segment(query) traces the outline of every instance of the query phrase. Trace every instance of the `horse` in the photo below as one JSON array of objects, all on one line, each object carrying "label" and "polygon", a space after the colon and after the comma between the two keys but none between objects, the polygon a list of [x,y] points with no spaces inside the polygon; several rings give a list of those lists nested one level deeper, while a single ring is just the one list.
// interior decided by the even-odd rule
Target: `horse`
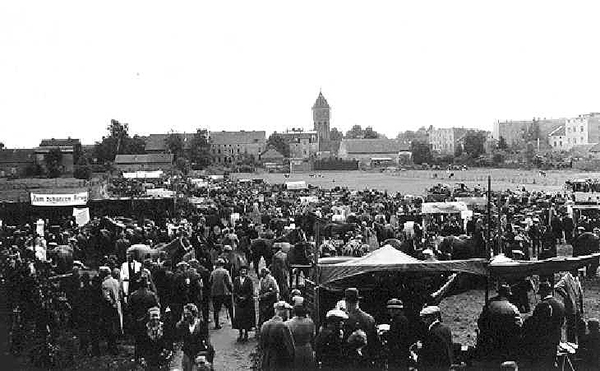
[{"label": "horse", "polygon": [[[308,242],[298,242],[291,247],[287,254],[288,260],[289,265],[311,265],[312,263],[311,257],[313,245]],[[301,268],[300,270],[304,275],[304,277],[308,277],[310,269],[308,268]]]},{"label": "horse", "polygon": [[255,271],[258,276],[259,272],[259,264],[262,257],[265,261],[266,265],[270,264],[273,256],[273,250],[272,246],[274,241],[271,239],[262,238],[252,239],[250,244],[250,248],[252,259],[252,263],[254,267]]},{"label": "horse", "polygon": [[357,223],[333,223],[333,222],[326,225],[322,228],[322,233],[323,237],[328,238],[332,238],[333,236],[338,235],[344,238],[348,232],[354,232],[360,229]]},{"label": "horse", "polygon": [[[589,232],[584,232],[572,240],[573,252],[574,257],[578,256],[589,255],[600,251],[600,238],[593,233]],[[598,268],[598,259],[594,259],[593,262],[586,266],[586,274],[593,276],[595,276],[596,272]]]},{"label": "horse", "polygon": [[448,236],[443,238],[438,247],[438,249],[442,255],[442,260],[459,259],[469,259],[477,257],[483,257],[483,240],[480,238],[472,237],[468,237],[464,235],[458,236]]}]

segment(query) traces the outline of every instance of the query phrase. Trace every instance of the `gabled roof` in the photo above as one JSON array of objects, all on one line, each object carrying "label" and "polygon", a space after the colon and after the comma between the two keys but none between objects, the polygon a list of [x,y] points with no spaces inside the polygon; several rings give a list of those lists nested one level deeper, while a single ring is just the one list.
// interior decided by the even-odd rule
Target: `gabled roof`
[{"label": "gabled roof", "polygon": [[[146,148],[145,146],[146,151],[167,151],[166,144],[166,140],[170,134],[150,134],[146,140]],[[189,149],[191,145],[194,135],[194,133],[174,133],[183,137],[184,149]]]},{"label": "gabled roof", "polygon": [[81,144],[79,139],[74,139],[70,138],[64,139],[57,139],[53,138],[51,139],[43,139],[40,143],[39,147],[45,147],[50,146],[54,147],[73,146],[79,144]]},{"label": "gabled roof", "polygon": [[275,158],[279,158],[283,159],[284,157],[284,155],[282,154],[274,148],[271,147],[262,153],[260,155],[261,158],[270,158],[268,159]]},{"label": "gabled roof", "polygon": [[317,108],[330,108],[327,101],[324,97],[322,93],[323,92],[319,92],[319,95],[312,108],[314,109]]},{"label": "gabled roof", "polygon": [[566,135],[565,131],[565,127],[566,126],[562,125],[553,130],[547,135],[551,136],[564,136]]},{"label": "gabled roof", "polygon": [[589,149],[589,152],[593,152],[595,153],[600,152],[600,143],[596,144]]},{"label": "gabled roof", "polygon": [[171,164],[173,161],[173,154],[146,154],[130,155],[126,155],[120,154],[115,157],[115,164],[150,163],[158,163]]},{"label": "gabled roof", "polygon": [[214,132],[210,132],[210,143],[215,145],[234,144],[264,143],[266,140],[266,131],[216,131]]},{"label": "gabled roof", "polygon": [[14,163],[12,164],[21,163],[29,163],[33,161],[34,155],[34,150],[30,149],[5,149],[0,151],[0,163],[6,164],[7,163]]},{"label": "gabled roof", "polygon": [[386,139],[343,139],[340,145],[340,148],[345,147],[347,153],[352,154],[366,154],[389,153],[395,153],[407,151],[410,151],[410,146],[405,143],[402,143],[396,140]]}]

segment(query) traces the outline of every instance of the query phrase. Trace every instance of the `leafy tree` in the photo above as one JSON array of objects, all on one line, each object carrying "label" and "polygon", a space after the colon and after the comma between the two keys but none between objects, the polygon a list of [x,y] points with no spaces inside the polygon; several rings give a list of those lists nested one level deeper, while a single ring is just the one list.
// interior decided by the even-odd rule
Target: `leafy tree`
[{"label": "leafy tree", "polygon": [[484,147],[487,137],[485,132],[473,130],[469,130],[465,135],[464,140],[464,150],[467,154],[473,158],[477,158],[486,152]]},{"label": "leafy tree", "polygon": [[369,126],[364,130],[363,135],[363,137],[366,139],[376,139],[380,137],[380,136],[376,131],[375,132],[371,126]]},{"label": "leafy tree", "polygon": [[527,163],[531,164],[534,161],[536,153],[534,144],[532,143],[527,143],[525,151],[525,158],[527,162]]},{"label": "leafy tree", "polygon": [[455,149],[454,157],[458,157],[462,156],[463,152],[463,146],[461,145],[457,145]]},{"label": "leafy tree", "polygon": [[274,133],[270,135],[267,141],[267,145],[272,147],[282,154],[287,158],[290,156],[289,144],[287,142],[283,137],[276,132],[274,132]]},{"label": "leafy tree", "polygon": [[184,157],[180,155],[175,161],[175,165],[176,169],[180,171],[184,175],[188,175],[191,168],[190,161]]},{"label": "leafy tree", "polygon": [[92,172],[91,168],[87,165],[83,165],[81,166],[77,166],[75,169],[73,174],[74,178],[79,179],[83,179],[88,180],[92,177]]},{"label": "leafy tree", "polygon": [[362,125],[354,124],[350,130],[346,132],[345,138],[350,139],[359,139],[364,138],[364,132],[361,126]]},{"label": "leafy tree", "polygon": [[416,131],[409,130],[402,132],[401,132],[397,135],[397,139],[402,142],[406,143],[410,143],[414,140],[418,140],[424,142],[428,142],[428,132],[426,128],[425,127],[421,127]]},{"label": "leafy tree", "polygon": [[5,146],[3,142],[0,142],[0,150],[2,150],[6,147]]},{"label": "leafy tree", "polygon": [[330,140],[333,141],[340,141],[344,138],[343,133],[336,128],[335,127],[330,129]]},{"label": "leafy tree", "polygon": [[140,137],[136,135],[133,138],[129,136],[129,125],[113,119],[107,128],[108,135],[103,137],[101,141],[96,143],[94,149],[94,155],[100,162],[104,163],[113,162],[117,154],[141,154],[145,153],[145,141]]},{"label": "leafy tree", "polygon": [[526,142],[535,141],[539,140],[540,139],[541,133],[540,129],[539,124],[536,120],[533,123],[526,128],[524,138]]},{"label": "leafy tree", "polygon": [[504,154],[500,152],[495,152],[492,157],[492,161],[495,165],[499,165],[505,162],[505,158]]},{"label": "leafy tree", "polygon": [[44,162],[46,167],[47,173],[49,178],[56,178],[60,176],[62,171],[62,161],[63,155],[58,147],[50,149],[48,153],[44,155]]},{"label": "leafy tree", "polygon": [[197,130],[193,137],[191,142],[190,155],[190,160],[192,164],[195,169],[202,169],[210,165],[211,161],[210,144],[208,140],[208,131],[205,129],[197,129]]},{"label": "leafy tree", "polygon": [[432,159],[432,156],[430,148],[427,142],[422,141],[418,140],[411,141],[411,149],[413,162],[417,164],[427,163],[431,163]]},{"label": "leafy tree", "polygon": [[184,157],[184,142],[183,137],[179,134],[171,131],[165,140],[165,144],[168,152],[174,155],[174,159],[176,160],[181,157]]},{"label": "leafy tree", "polygon": [[504,137],[502,136],[499,137],[498,145],[498,149],[503,150],[504,150],[508,149],[508,145]]}]

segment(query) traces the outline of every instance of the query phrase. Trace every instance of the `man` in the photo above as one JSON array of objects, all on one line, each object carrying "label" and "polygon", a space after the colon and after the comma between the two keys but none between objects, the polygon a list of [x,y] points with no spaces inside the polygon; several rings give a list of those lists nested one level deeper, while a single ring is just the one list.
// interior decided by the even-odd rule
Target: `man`
[{"label": "man", "polygon": [[481,346],[482,352],[487,356],[498,356],[505,359],[513,357],[518,349],[519,340],[521,331],[522,321],[520,313],[517,307],[510,302],[511,290],[509,285],[503,283],[498,290],[498,295],[490,300],[488,304],[484,308],[478,320],[478,325],[480,332],[478,340],[478,346]]},{"label": "man", "polygon": [[133,292],[130,296],[128,309],[133,320],[133,328],[135,343],[135,357],[137,360],[140,356],[139,352],[140,340],[143,334],[143,329],[147,321],[146,316],[150,308],[157,307],[159,306],[156,294],[150,290],[147,278],[142,275],[140,284],[140,288]]},{"label": "man", "polygon": [[450,328],[441,323],[441,316],[439,307],[435,306],[427,306],[420,313],[422,321],[428,329],[424,339],[423,339],[421,348],[418,353],[418,367],[419,371],[436,370],[448,370],[453,361],[453,351],[452,336]]},{"label": "man", "polygon": [[[119,282],[111,275],[110,268],[106,267],[100,267],[99,273],[103,278],[102,285],[101,285],[104,302],[103,309],[103,319],[105,323],[108,351],[115,356],[118,352],[116,344],[117,336],[121,334],[122,330],[120,316],[121,307],[120,302],[120,297]],[[113,274],[118,274],[118,269],[114,269]]]},{"label": "man", "polygon": [[121,265],[120,283],[123,291],[124,301],[126,305],[127,303],[129,294],[134,292],[138,287],[137,281],[138,281],[141,275],[142,266],[141,263],[136,261],[132,253],[127,255],[127,261]]},{"label": "man", "polygon": [[554,367],[557,347],[561,339],[561,330],[564,320],[565,312],[564,305],[552,296],[552,288],[549,282],[542,282],[539,286],[538,292],[542,300],[536,306],[532,316],[528,318],[524,325],[524,333],[523,346],[526,353],[528,353],[535,363],[544,369],[550,369]]},{"label": "man", "polygon": [[226,308],[230,319],[233,320],[232,288],[232,280],[230,274],[224,267],[225,262],[219,258],[216,263],[216,268],[211,274],[210,278],[211,288],[211,294],[213,302],[213,313],[215,325],[215,329],[220,329],[222,328],[219,322],[219,313],[223,304]]},{"label": "man", "polygon": [[259,321],[258,326],[261,326],[269,317],[274,304],[279,300],[279,288],[277,282],[271,274],[269,269],[263,267],[260,272],[259,293]]},{"label": "man", "polygon": [[191,283],[186,273],[189,267],[188,262],[179,262],[176,266],[176,271],[173,277],[173,283],[171,295],[171,309],[173,312],[173,318],[177,319],[181,317],[184,305],[190,302],[189,298],[190,284]]},{"label": "man", "polygon": [[366,356],[368,359],[372,359],[377,355],[379,347],[379,342],[377,336],[377,332],[374,318],[369,314],[363,311],[359,306],[359,300],[360,298],[358,289],[354,288],[347,288],[344,293],[344,298],[348,315],[348,319],[345,324],[344,332],[347,337],[355,331],[359,329],[365,332],[367,336],[367,345],[365,349]]},{"label": "man", "polygon": [[273,305],[275,314],[271,319],[262,324],[260,332],[260,347],[263,351],[261,363],[261,370],[266,371],[272,371],[287,370],[293,368],[294,352],[294,346],[291,332],[284,322],[288,319],[288,311],[292,308],[289,304],[283,301],[279,301]]},{"label": "man", "polygon": [[282,248],[284,243],[273,242],[273,248],[276,252],[274,254],[272,258],[272,262],[270,268],[273,275],[278,284],[280,297],[284,300],[288,299],[289,291],[289,271],[290,269],[287,258],[287,253],[283,252]]},{"label": "man", "polygon": [[400,370],[407,370],[408,368],[409,348],[411,344],[410,339],[411,333],[411,329],[409,321],[404,313],[404,305],[401,300],[394,298],[387,301],[387,310],[390,317],[390,329],[387,335],[389,351],[389,364],[390,368]]},{"label": "man", "polygon": [[581,319],[583,311],[583,293],[577,269],[571,272],[567,272],[555,286],[556,293],[560,295],[564,303],[566,320],[566,333],[568,342],[577,343],[578,341],[578,329]]}]

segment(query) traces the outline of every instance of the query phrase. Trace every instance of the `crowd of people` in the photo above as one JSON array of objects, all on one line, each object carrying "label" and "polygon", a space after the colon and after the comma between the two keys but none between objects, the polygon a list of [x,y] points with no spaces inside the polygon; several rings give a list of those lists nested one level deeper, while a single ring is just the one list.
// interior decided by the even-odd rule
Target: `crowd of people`
[{"label": "crowd of people", "polygon": [[[121,338],[131,339],[135,346],[135,360],[143,368],[155,370],[167,369],[178,351],[182,351],[182,370],[212,369],[217,350],[211,342],[209,327],[218,332],[228,320],[238,332],[237,342],[250,342],[249,332],[255,331],[261,354],[260,367],[264,370],[299,369],[377,369],[385,366],[395,369],[448,369],[461,360],[449,327],[443,322],[438,300],[423,300],[417,309],[398,296],[385,298],[388,315],[376,319],[359,306],[361,298],[358,288],[345,288],[343,300],[325,314],[323,323],[317,328],[314,309],[308,305],[306,286],[291,284],[292,263],[311,266],[313,250],[321,257],[341,255],[361,256],[387,243],[419,259],[454,259],[462,241],[469,244],[468,257],[481,257],[491,253],[485,242],[489,233],[491,250],[520,260],[556,256],[558,243],[573,243],[575,256],[598,251],[600,217],[582,215],[566,195],[510,190],[497,195],[495,219],[487,221],[483,211],[463,220],[460,214],[425,217],[420,213],[423,198],[371,190],[355,191],[340,188],[291,191],[280,185],[248,182],[223,181],[195,197],[197,204],[186,204],[168,218],[154,218],[150,215],[127,215],[119,219],[100,215],[81,227],[70,217],[53,220],[32,220],[27,224],[13,226],[5,222],[0,228],[1,272],[11,309],[20,320],[11,330],[13,351],[18,354],[30,327],[39,338],[52,339],[64,328],[76,334],[80,353],[96,356],[106,352],[117,355]],[[540,301],[527,321],[521,315],[529,311],[527,279],[515,282],[499,288],[499,295],[486,305],[479,320],[479,349],[501,349],[499,362],[529,356],[549,366],[565,320],[568,340],[579,343],[588,363],[599,353],[598,320],[589,320],[585,329],[579,274],[567,274],[554,286],[546,282],[539,285]],[[525,291],[525,300],[520,300],[516,290]],[[588,275],[594,275],[598,265],[591,266]],[[259,277],[249,274],[251,266]],[[578,243],[584,235],[587,243]]]}]

